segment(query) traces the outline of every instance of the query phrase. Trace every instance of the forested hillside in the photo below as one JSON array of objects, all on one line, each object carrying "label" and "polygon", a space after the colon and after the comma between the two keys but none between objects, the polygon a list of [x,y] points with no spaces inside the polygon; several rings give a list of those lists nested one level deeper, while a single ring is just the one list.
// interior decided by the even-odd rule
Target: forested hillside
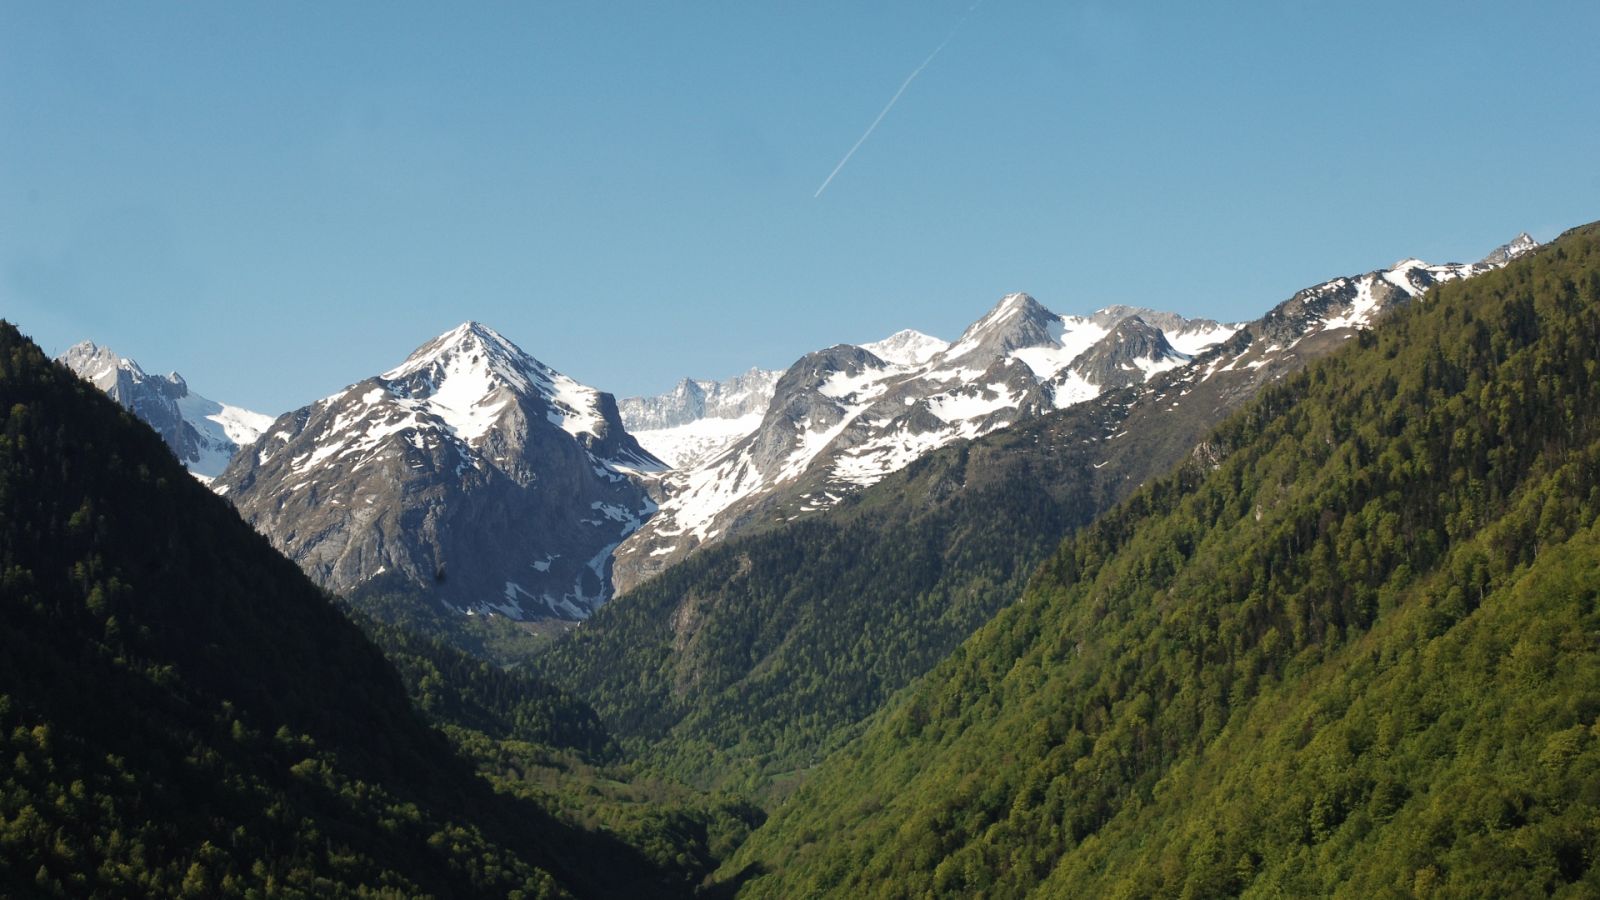
[{"label": "forested hillside", "polygon": [[1210,454],[1153,483],[1061,547],[1017,602],[966,642],[783,805],[723,871],[746,878],[748,896],[1319,896],[1594,896],[1600,882],[1600,438],[1600,226],[1586,226],[1499,272],[1440,287],[1346,349],[1268,390],[1212,437]]},{"label": "forested hillside", "polygon": [[646,760],[695,783],[780,792],[825,755],[859,732],[860,723],[1019,595],[1028,575],[1072,532],[1191,455],[1208,458],[1207,434],[1258,391],[1355,340],[1355,324],[1399,306],[1440,278],[1472,277],[1491,265],[1416,268],[1400,267],[1325,282],[1298,292],[1189,363],[1136,384],[979,438],[935,451],[826,512],[806,514],[700,552],[614,601],[531,663],[593,705],[622,744]]},{"label": "forested hillside", "polygon": [[[490,761],[467,759],[413,710],[394,667],[303,575],[182,469],[155,433],[42,353],[8,324],[0,323],[0,757],[0,891],[7,896],[214,896],[271,893],[292,896],[398,895],[411,896],[680,895],[694,861],[674,862],[674,823],[639,835],[668,846],[639,847],[554,816],[506,777],[499,793],[474,771]],[[534,751],[528,737],[603,756],[607,742],[589,712],[557,692],[532,690],[525,677],[474,669],[459,654],[413,645],[395,647],[425,708],[457,738],[520,767]],[[506,739],[498,744],[453,722],[473,725]]]},{"label": "forested hillside", "polygon": [[754,790],[812,764],[841,743],[894,692],[925,672],[1020,590],[1025,578],[1070,529],[1080,526],[1107,503],[1100,484],[1080,474],[1092,466],[1094,451],[1080,433],[1098,433],[1104,409],[1096,405],[1069,417],[1027,423],[975,443],[962,442],[921,459],[845,507],[703,551],[607,606],[531,661],[540,672],[590,701],[628,749],[693,782]]},{"label": "forested hillside", "polygon": [[434,722],[475,731],[493,739],[521,741],[559,750],[570,750],[588,762],[600,763],[618,759],[617,748],[592,709],[582,701],[520,669],[503,669],[437,638],[397,625],[377,620],[357,609],[344,606],[346,614],[376,643],[396,669],[415,707]]}]

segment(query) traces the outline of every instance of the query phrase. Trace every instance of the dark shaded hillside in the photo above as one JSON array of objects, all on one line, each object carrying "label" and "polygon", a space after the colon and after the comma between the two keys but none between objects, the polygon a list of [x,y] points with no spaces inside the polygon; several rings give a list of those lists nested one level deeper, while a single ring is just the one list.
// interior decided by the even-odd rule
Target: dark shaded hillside
[{"label": "dark shaded hillside", "polygon": [[1270,389],[1212,436],[1208,455],[1153,483],[1061,547],[1019,601],[978,632],[792,796],[724,870],[755,874],[748,896],[1224,896],[1591,896],[1600,891],[1600,366],[1600,226],[1589,225],[1504,270],[1439,288],[1345,350]]},{"label": "dark shaded hillside", "polygon": [[614,761],[618,755],[616,746],[589,705],[523,670],[500,668],[434,637],[372,618],[356,609],[345,608],[348,615],[381,649],[397,671],[414,706],[434,722],[475,731],[495,740],[512,740],[572,751],[589,762]]},{"label": "dark shaded hillside", "polygon": [[[0,760],[0,893],[72,896],[287,894],[293,896],[337,896],[380,891],[408,896],[665,894],[673,885],[622,842],[557,821],[538,806],[497,794],[410,708],[401,681],[379,651],[296,569],[183,470],[157,436],[96,390],[49,361],[8,323],[0,327]],[[513,710],[487,675],[477,683],[484,710]],[[537,717],[530,715],[499,723],[514,733]]]}]

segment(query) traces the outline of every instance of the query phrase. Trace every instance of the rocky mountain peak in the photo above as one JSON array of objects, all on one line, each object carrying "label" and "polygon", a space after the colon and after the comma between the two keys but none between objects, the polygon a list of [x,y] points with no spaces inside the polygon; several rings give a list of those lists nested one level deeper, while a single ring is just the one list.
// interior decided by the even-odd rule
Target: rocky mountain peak
[{"label": "rocky mountain peak", "polygon": [[860,345],[864,349],[884,360],[893,364],[909,366],[923,364],[949,347],[949,343],[913,329],[904,329],[882,340]]},{"label": "rocky mountain peak", "polygon": [[1012,351],[1025,348],[1058,346],[1057,338],[1062,328],[1061,318],[1026,293],[1013,293],[1005,296],[986,314],[967,328],[956,341],[942,355],[946,361],[973,360],[988,361],[1003,356]]},{"label": "rocky mountain peak", "polygon": [[1143,382],[1154,368],[1166,368],[1183,361],[1187,358],[1170,344],[1162,330],[1150,324],[1142,316],[1132,315],[1117,322],[1106,335],[1074,360],[1068,370],[1104,390]]},{"label": "rocky mountain peak", "polygon": [[523,391],[533,390],[535,381],[548,380],[552,371],[493,329],[478,322],[467,321],[418,347],[401,365],[382,374],[379,378],[390,383],[422,377],[420,384],[438,391],[452,377],[469,374],[490,382]]},{"label": "rocky mountain peak", "polygon": [[239,454],[217,484],[251,522],[320,584],[345,592],[387,585],[424,594],[453,608],[512,616],[582,618],[609,595],[609,552],[654,510],[638,476],[663,467],[624,430],[614,398],[547,367],[490,327],[469,321],[420,346],[401,365],[283,417],[254,453]]},{"label": "rocky mountain peak", "polygon": [[73,345],[57,359],[81,377],[106,391],[117,383],[116,373],[121,369],[142,377],[146,374],[134,361],[121,357],[108,347],[98,345],[92,341],[86,340]]},{"label": "rocky mountain peak", "polygon": [[815,388],[836,375],[855,376],[869,369],[881,369],[885,367],[885,361],[862,347],[846,344],[840,344],[806,354],[786,371],[777,384],[776,393],[781,396],[800,388]]},{"label": "rocky mountain peak", "polygon": [[1527,232],[1522,232],[1511,241],[1495,249],[1482,260],[1481,264],[1501,266],[1536,249],[1540,246]]},{"label": "rocky mountain peak", "polygon": [[1158,319],[1163,317],[1172,322],[1182,324],[1183,320],[1174,314],[1161,312],[1147,308],[1116,304],[1096,311],[1087,317],[1089,321],[1106,328],[1113,329],[1130,317],[1137,317],[1147,323],[1165,327]]}]

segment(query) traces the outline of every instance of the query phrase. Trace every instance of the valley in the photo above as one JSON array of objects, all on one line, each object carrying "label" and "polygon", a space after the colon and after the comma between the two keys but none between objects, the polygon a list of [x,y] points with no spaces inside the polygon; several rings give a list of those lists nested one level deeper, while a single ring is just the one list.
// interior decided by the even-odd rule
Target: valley
[{"label": "valley", "polygon": [[[1523,237],[1474,265],[1431,266],[1414,261],[1304,289],[1255,320],[1227,327],[1125,308],[1073,319],[1011,294],[950,345],[917,334],[809,354],[784,373],[753,371],[727,383],[686,381],[666,396],[619,401],[550,370],[490,328],[471,322],[420,347],[401,365],[247,434],[224,472],[172,482],[180,458],[104,472],[80,501],[39,479],[16,483],[59,510],[84,550],[46,551],[23,531],[8,537],[9,583],[31,598],[8,618],[12,658],[52,673],[58,663],[14,643],[49,622],[57,641],[87,641],[97,674],[46,691],[13,667],[4,710],[24,735],[58,730],[67,743],[21,743],[21,760],[81,776],[130,827],[141,813],[79,749],[108,739],[55,704],[90,685],[163,670],[148,700],[231,714],[236,743],[209,778],[264,797],[289,789],[253,756],[257,731],[302,743],[330,786],[394,798],[325,813],[349,822],[409,802],[424,811],[413,828],[466,828],[496,862],[471,881],[541,894],[686,896],[698,889],[762,896],[919,892],[1240,891],[1253,886],[1320,892],[1349,877],[1378,892],[1425,849],[1377,853],[1357,873],[1305,861],[1304,847],[1371,847],[1400,822],[1441,822],[1431,785],[1473,778],[1501,794],[1530,853],[1493,877],[1575,885],[1593,874],[1580,860],[1595,683],[1588,649],[1553,636],[1589,630],[1590,374],[1600,264],[1592,225],[1541,249]],[[366,673],[334,676],[367,698],[388,691],[390,728],[432,730],[393,737],[490,800],[473,813],[414,791],[420,771],[367,762],[328,699],[303,686],[263,687],[286,675],[224,606],[163,608],[131,550],[167,525],[128,528],[127,492],[151,511],[175,503],[244,521],[205,526],[270,567],[281,551],[299,566],[252,579],[343,625],[329,664],[362,658]],[[126,860],[86,881],[63,857],[29,876],[45,886],[241,884],[271,870],[282,884],[386,883],[434,893],[449,857],[408,859],[364,837],[323,857],[267,817],[261,840],[301,842],[291,868],[253,868],[238,854],[207,855],[136,882]],[[703,521],[733,523],[612,598],[609,555],[633,540],[668,540],[700,484],[755,485]],[[1465,739],[1437,704],[1526,706],[1502,741],[1548,760],[1548,778],[1508,782],[1502,765],[1443,755],[1428,741]],[[86,420],[109,415],[14,337],[10,434],[40,429],[26,405]],[[63,360],[142,419],[139,366],[86,343]],[[1471,826],[1448,854],[1404,877],[1488,883]],[[151,430],[127,417],[96,432],[158,456],[190,446],[199,428]],[[518,567],[572,580],[555,560],[591,556],[573,592],[492,588]],[[1538,679],[1450,670],[1461,654],[1538,654]],[[1549,617],[1553,643],[1512,645],[1506,616]],[[527,857],[510,831],[535,821],[566,851]],[[220,582],[223,605],[246,597],[244,581],[202,575],[191,534],[182,572]],[[47,552],[87,553],[60,582],[32,575]],[[41,446],[10,438],[11,470],[36,465]],[[11,778],[10,796],[48,799],[59,786]],[[211,739],[176,721],[151,726],[201,746]],[[277,656],[301,640],[293,619],[281,620]],[[265,421],[205,400],[221,423]],[[1425,680],[1462,687],[1433,700],[1413,695]],[[1315,764],[1294,761],[1329,745],[1354,748]],[[597,840],[621,868],[588,869]],[[1259,829],[1287,808],[1310,824]],[[1524,695],[1532,684],[1568,701],[1542,704]],[[310,583],[348,593],[336,610]],[[59,453],[84,442],[63,425]]]}]

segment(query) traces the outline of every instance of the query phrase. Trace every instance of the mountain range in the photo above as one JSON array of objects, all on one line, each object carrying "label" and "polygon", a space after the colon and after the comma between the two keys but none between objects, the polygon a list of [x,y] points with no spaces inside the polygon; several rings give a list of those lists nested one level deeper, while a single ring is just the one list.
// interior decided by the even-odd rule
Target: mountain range
[{"label": "mountain range", "polygon": [[[779,377],[760,423],[696,466],[671,470],[651,480],[660,510],[617,549],[614,576],[617,589],[624,592],[711,542],[819,511],[951,441],[976,437],[1055,409],[1063,409],[1182,366],[1236,334],[1242,327],[1121,305],[1085,316],[1056,315],[1025,294],[1010,294],[948,345],[915,332],[902,332],[880,345],[842,345],[805,355]],[[1327,334],[1346,335],[1435,284],[1491,269],[1537,246],[1525,233],[1474,264],[1431,265],[1412,258],[1364,275],[1339,278],[1303,290],[1256,325],[1247,346],[1236,346],[1239,357],[1190,376],[1191,382],[1212,378],[1227,365],[1256,368],[1303,356]],[[705,415],[728,435],[752,419]]]},{"label": "mountain range", "polygon": [[[902,332],[874,345],[839,345],[802,356],[775,381],[762,418],[748,433],[699,465],[665,472],[652,486],[661,510],[617,550],[615,580],[624,591],[710,542],[822,509],[950,441],[981,435],[1049,410],[1069,406],[1183,362],[1192,354],[1230,335],[1234,328],[1206,320],[1191,322],[1174,315],[1117,307],[1083,317],[1053,314],[1027,294],[1010,294],[949,345],[916,332]],[[1139,317],[1141,313],[1166,323],[1171,337]]]},{"label": "mountain range", "polygon": [[[1537,247],[1524,237],[1472,265],[1400,264],[1312,286],[1200,347],[1184,340],[1186,320],[1138,310],[1065,318],[1011,294],[950,345],[920,336],[824,349],[742,391],[707,382],[632,408],[668,429],[762,414],[752,431],[676,471],[628,431],[619,403],[544,366],[488,327],[469,322],[423,345],[397,366],[275,420],[205,489],[179,465],[171,441],[0,325],[0,894],[50,896],[1591,896],[1600,885],[1600,408],[1600,224]],[[677,479],[735,461],[766,495],[717,510],[694,552],[606,603],[582,603],[607,575],[587,549],[637,539],[685,489]],[[514,669],[478,661],[318,590],[318,572],[469,622],[556,613],[583,621]],[[517,569],[555,570],[547,542],[563,540],[564,570],[547,583],[511,581]],[[937,445],[886,465],[908,434]],[[481,599],[505,577],[504,604]]]},{"label": "mountain range", "polygon": [[[822,511],[933,451],[1184,368],[1190,387],[1241,367],[1257,369],[1304,355],[1328,334],[1345,335],[1436,283],[1489,270],[1535,246],[1525,234],[1477,264],[1430,265],[1410,258],[1388,268],[1309,287],[1252,327],[1248,343],[1236,341],[1242,326],[1119,305],[1080,317],[1053,313],[1026,294],[1008,294],[950,344],[910,330],[867,345],[839,345],[807,354],[781,373],[756,369],[724,382],[684,380],[669,394],[621,402],[550,369],[487,326],[469,322],[424,344],[395,368],[263,425],[264,417],[189,395],[181,378],[149,378],[135,364],[85,343],[64,358],[157,427],[182,458],[321,585],[344,592],[375,585],[419,594],[458,611],[526,619],[584,619],[618,591],[626,591],[711,543]],[[1234,355],[1196,370],[1195,361],[1221,345]],[[224,471],[216,466],[228,446],[244,446]],[[234,435],[225,446],[202,428]]]}]

